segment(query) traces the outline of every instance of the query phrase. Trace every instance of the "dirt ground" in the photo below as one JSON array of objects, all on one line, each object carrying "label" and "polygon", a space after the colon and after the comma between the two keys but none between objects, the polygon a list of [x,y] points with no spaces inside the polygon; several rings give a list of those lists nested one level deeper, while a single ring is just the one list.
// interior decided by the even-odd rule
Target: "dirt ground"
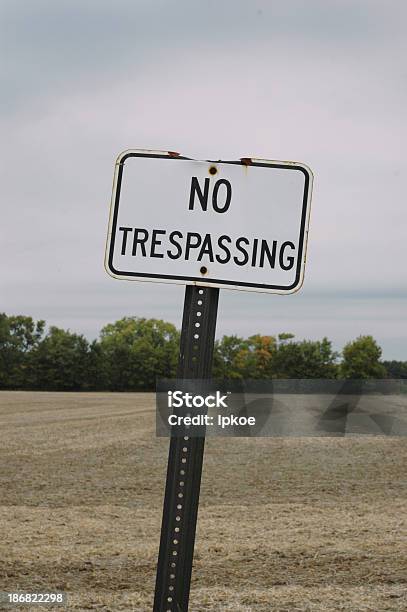
[{"label": "dirt ground", "polygon": [[[191,612],[216,611],[250,612],[333,611],[407,611],[407,438],[355,438],[249,439],[207,440],[190,607]],[[14,590],[34,592],[64,589],[69,595],[68,609],[151,612],[167,456],[168,440],[155,438],[154,396],[150,394],[85,394],[2,392],[0,398],[0,591]]]}]

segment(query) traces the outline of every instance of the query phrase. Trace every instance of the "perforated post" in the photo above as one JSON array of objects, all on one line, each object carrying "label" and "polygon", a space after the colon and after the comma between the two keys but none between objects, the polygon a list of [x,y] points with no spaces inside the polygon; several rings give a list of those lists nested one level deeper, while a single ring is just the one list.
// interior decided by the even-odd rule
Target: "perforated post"
[{"label": "perforated post", "polygon": [[[186,436],[179,438],[171,438],[170,443],[158,563],[153,612],[188,612],[188,606],[200,488],[205,439]],[[191,379],[208,379],[211,375],[219,289],[190,286],[186,286],[178,370],[178,378]]]}]

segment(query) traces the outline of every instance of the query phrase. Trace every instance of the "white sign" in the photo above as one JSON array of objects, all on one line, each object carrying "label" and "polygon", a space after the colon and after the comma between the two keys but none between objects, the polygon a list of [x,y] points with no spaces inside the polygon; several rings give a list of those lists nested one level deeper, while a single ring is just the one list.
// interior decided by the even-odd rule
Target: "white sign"
[{"label": "white sign", "polygon": [[108,273],[117,278],[176,283],[276,293],[290,293],[299,289],[303,281],[312,185],[312,172],[304,164],[244,158],[238,161],[199,161],[183,157],[175,153],[132,150],[121,153],[116,162],[105,264]]}]

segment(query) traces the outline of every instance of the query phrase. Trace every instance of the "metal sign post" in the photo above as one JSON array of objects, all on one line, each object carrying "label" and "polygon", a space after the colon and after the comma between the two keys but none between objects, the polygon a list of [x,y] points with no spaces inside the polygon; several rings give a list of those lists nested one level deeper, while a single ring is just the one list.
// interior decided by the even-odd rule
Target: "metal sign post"
[{"label": "metal sign post", "polygon": [[[158,563],[153,612],[187,612],[188,606],[199,497],[205,438],[182,437],[172,437],[170,443]],[[178,377],[188,379],[198,378],[202,379],[209,378],[211,373],[219,293],[219,289],[193,286],[186,286],[178,370]]]}]

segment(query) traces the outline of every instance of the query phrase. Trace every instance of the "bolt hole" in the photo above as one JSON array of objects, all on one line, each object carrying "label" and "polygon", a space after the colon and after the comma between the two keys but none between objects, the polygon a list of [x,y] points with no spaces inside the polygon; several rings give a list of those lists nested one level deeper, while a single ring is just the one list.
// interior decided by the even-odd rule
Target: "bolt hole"
[{"label": "bolt hole", "polygon": [[201,295],[203,295],[204,291],[202,289],[197,292]]},{"label": "bolt hole", "polygon": [[217,173],[217,168],[215,166],[211,166],[209,169],[209,173],[212,175],[218,174]]},{"label": "bolt hole", "polygon": [[202,266],[200,269],[201,274],[203,275],[207,274],[208,270],[206,266]]},{"label": "bolt hole", "polygon": [[199,334],[194,334],[194,338],[197,339],[199,339]]},{"label": "bolt hole", "polygon": [[203,300],[198,300],[197,304],[200,306],[201,306],[203,302],[201,301]]}]

